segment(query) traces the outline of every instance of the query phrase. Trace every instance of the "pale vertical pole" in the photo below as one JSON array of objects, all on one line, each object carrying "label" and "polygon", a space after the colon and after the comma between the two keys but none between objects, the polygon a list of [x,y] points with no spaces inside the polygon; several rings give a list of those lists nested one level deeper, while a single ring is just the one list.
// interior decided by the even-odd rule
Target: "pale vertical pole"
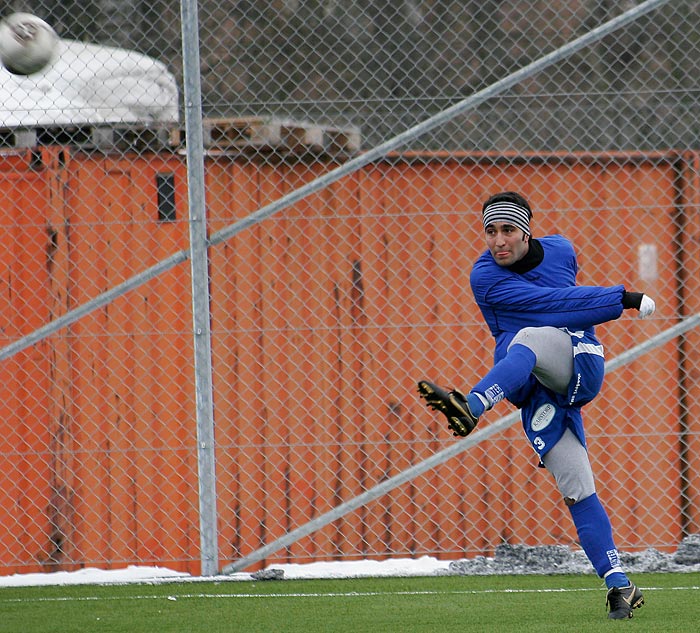
[{"label": "pale vertical pole", "polygon": [[194,365],[196,405],[201,576],[212,576],[218,572],[218,556],[213,393],[208,252],[207,222],[206,213],[199,44],[198,9],[198,0],[181,0],[184,99],[188,192],[190,251],[192,290]]}]

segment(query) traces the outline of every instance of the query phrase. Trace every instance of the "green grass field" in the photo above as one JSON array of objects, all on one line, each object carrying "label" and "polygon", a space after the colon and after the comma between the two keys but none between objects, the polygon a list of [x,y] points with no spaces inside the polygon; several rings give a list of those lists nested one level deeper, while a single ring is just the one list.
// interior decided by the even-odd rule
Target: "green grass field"
[{"label": "green grass field", "polygon": [[244,582],[194,582],[180,583],[0,588],[0,632],[17,633],[179,633],[190,632],[309,633],[380,632],[405,633],[428,632],[556,632],[581,633],[627,628],[638,633],[685,633],[700,630],[700,573],[686,574],[636,574],[637,584],[644,589],[646,603],[630,622],[607,621],[604,606],[605,592],[599,580],[592,576],[525,576],[381,578]]}]

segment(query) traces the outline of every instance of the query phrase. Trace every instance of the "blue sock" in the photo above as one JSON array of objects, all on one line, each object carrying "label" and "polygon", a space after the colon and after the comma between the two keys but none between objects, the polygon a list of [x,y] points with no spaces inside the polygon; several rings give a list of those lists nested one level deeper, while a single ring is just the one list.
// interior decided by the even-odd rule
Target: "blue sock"
[{"label": "blue sock", "polygon": [[508,351],[505,357],[498,362],[474,387],[471,391],[483,395],[491,406],[504,398],[508,398],[527,383],[534,368],[537,360],[535,353],[529,348],[521,344],[514,344]]},{"label": "blue sock", "polygon": [[604,579],[608,587],[624,587],[630,584],[620,565],[618,552],[614,543],[611,522],[596,493],[569,507],[572,518],[576,527],[580,543],[582,548],[591,562],[597,574]]},{"label": "blue sock", "polygon": [[466,395],[466,399],[470,410],[474,416],[479,417],[483,414],[485,410],[485,406],[484,401],[475,393],[473,392]]},{"label": "blue sock", "polygon": [[616,587],[627,587],[630,585],[630,581],[624,572],[612,572],[605,576],[605,582],[607,588]]}]

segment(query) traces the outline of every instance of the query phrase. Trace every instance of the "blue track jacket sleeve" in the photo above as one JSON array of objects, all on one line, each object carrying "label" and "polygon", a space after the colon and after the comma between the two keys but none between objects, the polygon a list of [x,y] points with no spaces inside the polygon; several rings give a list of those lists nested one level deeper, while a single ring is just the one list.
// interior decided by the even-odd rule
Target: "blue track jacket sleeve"
[{"label": "blue track jacket sleeve", "polygon": [[572,330],[583,330],[619,318],[623,311],[622,300],[624,286],[620,285],[609,287],[585,286],[576,286],[565,288],[539,287],[516,275],[512,275],[489,288],[474,287],[475,296],[486,318],[488,312],[487,322],[497,331],[516,332],[524,327],[533,326],[542,326],[565,327]]},{"label": "blue track jacket sleeve", "polygon": [[478,259],[471,271],[470,280],[473,294],[493,335],[497,336],[502,333],[514,333],[525,327],[542,326],[565,327],[571,330],[586,330],[602,323],[619,318],[623,310],[622,297],[625,290],[623,284],[608,287],[596,286],[576,286],[578,268],[575,252],[570,242],[561,236],[547,236],[539,240],[544,249],[544,260],[529,272],[520,274],[499,266],[487,251]]}]

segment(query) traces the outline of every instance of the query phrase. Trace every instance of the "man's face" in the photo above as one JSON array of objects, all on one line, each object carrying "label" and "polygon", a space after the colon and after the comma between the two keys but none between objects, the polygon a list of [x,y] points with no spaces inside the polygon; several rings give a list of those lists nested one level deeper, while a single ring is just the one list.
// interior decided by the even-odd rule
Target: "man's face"
[{"label": "man's face", "polygon": [[529,236],[520,229],[513,225],[501,222],[495,222],[486,226],[485,230],[486,242],[488,248],[497,264],[504,266],[510,266],[524,257],[527,253],[529,249]]}]

